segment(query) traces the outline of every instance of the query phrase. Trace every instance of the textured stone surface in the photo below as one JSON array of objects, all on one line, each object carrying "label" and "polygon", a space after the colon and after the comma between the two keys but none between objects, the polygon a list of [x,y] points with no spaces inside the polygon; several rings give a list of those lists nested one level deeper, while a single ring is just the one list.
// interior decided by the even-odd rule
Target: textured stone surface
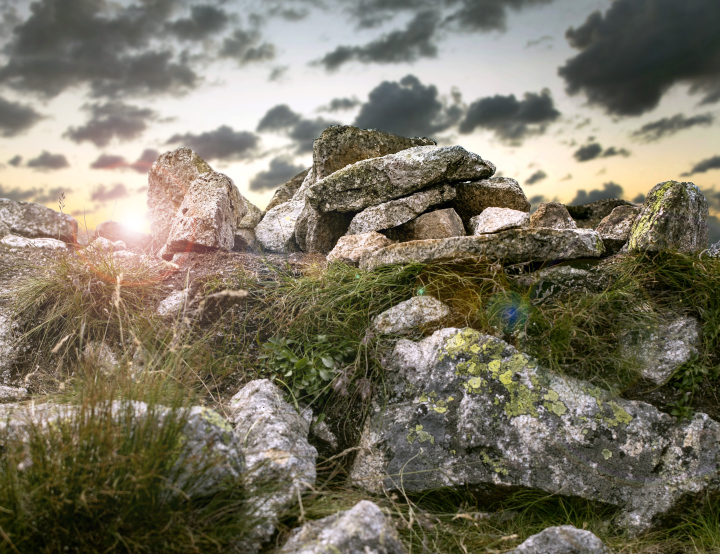
[{"label": "textured stone surface", "polygon": [[182,147],[162,154],[152,166],[148,176],[147,206],[150,211],[151,221],[151,232],[156,244],[160,246],[166,243],[177,212],[181,205],[192,183],[201,175],[212,171],[211,167],[199,156],[189,148]]},{"label": "textured stone surface", "polygon": [[622,509],[614,522],[634,535],[649,529],[657,517],[674,510],[687,498],[709,489],[716,490],[720,481],[720,425],[701,412],[682,422],[643,402],[624,400],[586,382],[540,368],[533,360],[499,339],[471,329],[443,329],[418,342],[400,340],[385,363],[386,397],[376,398],[361,440],[361,448],[351,473],[351,481],[369,491],[382,490],[427,491],[442,487],[477,487],[496,492],[525,488],[604,502]]},{"label": "textured stone surface", "polygon": [[606,253],[610,255],[617,253],[629,239],[631,229],[634,221],[641,211],[640,207],[632,205],[623,205],[617,207],[597,225],[596,230],[600,235],[606,248]]},{"label": "textured stone surface", "polygon": [[270,202],[266,207],[265,212],[268,212],[275,207],[292,199],[292,198],[300,187],[308,174],[312,168],[308,168],[297,174],[289,181],[278,188],[275,192]]},{"label": "textured stone surface", "polygon": [[709,256],[717,258],[720,257],[720,241],[708,247],[708,252],[707,252]]},{"label": "textured stone surface", "polygon": [[317,451],[308,442],[309,424],[291,405],[284,401],[282,392],[267,379],[250,381],[231,400],[229,409],[236,433],[242,440],[249,481],[248,487],[253,496],[251,503],[256,514],[266,520],[255,528],[252,535],[257,544],[264,542],[273,534],[277,519],[283,510],[296,501],[300,493],[314,484],[316,476],[315,466]]},{"label": "textured stone surface", "polygon": [[451,315],[450,307],[432,296],[417,296],[396,305],[375,317],[371,324],[371,330],[376,334],[402,334],[416,330],[422,327],[438,325]]},{"label": "textured stone surface", "polygon": [[360,268],[373,269],[384,265],[443,260],[472,256],[484,256],[510,264],[515,263],[556,261],[583,258],[597,258],[603,254],[605,248],[597,232],[589,230],[524,229],[513,229],[498,233],[476,236],[452,237],[448,239],[417,241],[392,245],[373,252],[361,260]]},{"label": "textured stone surface", "polygon": [[440,185],[408,196],[370,207],[355,215],[347,231],[348,236],[397,227],[424,213],[429,207],[445,203],[454,199],[456,195],[455,188],[450,185]]},{"label": "textured stone surface", "polygon": [[620,338],[621,349],[624,355],[637,361],[641,364],[640,371],[643,377],[657,384],[664,384],[676,369],[681,365],[687,362],[695,355],[699,355],[702,344],[702,329],[698,320],[692,317],[676,317],[666,321],[661,321],[638,336],[627,335]]},{"label": "textured stone surface", "polygon": [[637,206],[625,200],[611,198],[599,200],[588,204],[570,206],[566,206],[571,216],[575,221],[578,228],[595,229],[602,219],[606,218],[617,206]]},{"label": "textured stone surface", "polygon": [[298,250],[297,243],[295,239],[295,229],[296,223],[305,206],[304,198],[295,198],[287,202],[278,205],[266,213],[264,217],[255,229],[255,235],[259,245],[265,250],[273,252],[289,253]]},{"label": "textured stone surface", "polygon": [[242,251],[254,248],[257,243],[257,241],[254,229],[236,229],[234,239],[233,251]]},{"label": "textured stone surface", "polygon": [[452,206],[462,219],[468,234],[472,234],[472,228],[470,222],[471,218],[482,213],[488,207],[508,208],[529,213],[530,205],[522,189],[515,179],[503,177],[496,177],[477,181],[456,184],[457,196]]},{"label": "textured stone surface", "polygon": [[40,204],[0,198],[0,221],[9,228],[10,233],[28,238],[51,238],[60,240],[67,243],[76,243],[78,234],[78,224],[76,220],[67,214],[62,214]]},{"label": "textured stone surface", "polygon": [[518,547],[506,554],[611,554],[611,550],[595,535],[589,531],[578,529],[571,525],[560,526],[548,528],[539,533],[528,538]]},{"label": "textured stone surface", "polygon": [[15,402],[21,400],[27,396],[27,389],[18,387],[9,387],[0,385],[0,402]]},{"label": "textured stone surface", "polygon": [[131,230],[121,223],[113,221],[106,221],[101,223],[97,226],[94,234],[95,238],[103,237],[113,242],[122,241],[126,244],[127,248],[133,249],[144,250],[149,249],[153,241],[152,235],[146,233],[142,233]]},{"label": "textured stone surface", "polygon": [[326,254],[332,250],[340,237],[346,234],[352,218],[352,214],[334,211],[323,213],[314,209],[310,204],[306,203],[304,208],[297,220],[295,228],[295,239],[300,249],[305,252],[315,252]]},{"label": "textured stone surface", "polygon": [[223,173],[210,172],[202,175],[192,183],[175,217],[167,242],[167,253],[194,251],[202,252],[210,250],[233,250],[237,221],[244,216],[245,205],[233,181]]},{"label": "textured stone surface", "polygon": [[358,266],[361,258],[368,253],[393,244],[394,242],[383,235],[374,231],[372,232],[354,235],[347,235],[340,238],[334,248],[327,256],[328,261],[341,261],[350,265]]},{"label": "textured stone surface", "polygon": [[237,229],[254,229],[261,220],[263,216],[263,212],[246,198],[238,192],[242,202],[245,207],[245,214],[238,219],[237,225]]},{"label": "textured stone surface", "polygon": [[160,302],[156,310],[157,315],[164,317],[177,317],[185,307],[187,305],[189,298],[189,289],[183,289],[185,290],[176,291],[172,293]]},{"label": "textured stone surface", "polygon": [[351,509],[318,520],[309,522],[294,531],[280,551],[281,554],[330,554],[334,553],[351,554],[405,554],[406,550],[401,542],[391,521],[387,519],[378,506],[372,502],[363,499]]},{"label": "textured stone surface", "polygon": [[598,266],[588,267],[574,267],[570,265],[558,265],[532,273],[527,276],[519,277],[518,282],[532,287],[530,294],[533,304],[540,304],[551,298],[555,299],[561,296],[566,297],[570,295],[581,295],[591,293],[598,293],[608,288],[612,280]]},{"label": "textured stone surface", "polygon": [[708,240],[708,221],[709,209],[707,200],[696,185],[686,182],[668,181],[657,185],[648,193],[641,212],[634,222],[628,243],[630,252],[656,252],[676,249],[682,252],[695,252],[707,248]]},{"label": "textured stone surface", "polygon": [[437,184],[457,182],[488,177],[495,173],[495,166],[475,154],[469,152],[459,146],[446,147],[428,146],[419,146],[381,157],[364,160],[338,170],[310,186],[307,191],[308,202],[317,210],[323,212],[337,211],[348,212],[358,212],[368,207],[402,197]]},{"label": "textured stone surface", "polygon": [[389,238],[403,242],[410,241],[441,239],[466,235],[462,221],[453,208],[447,208],[442,210],[437,210],[423,214],[412,220],[398,227],[386,231],[385,233]]},{"label": "textured stone surface", "polygon": [[504,230],[526,227],[530,216],[525,212],[508,208],[489,207],[483,210],[481,214],[472,217],[469,222],[471,230],[471,234],[476,235],[500,232]]},{"label": "textured stone surface", "polygon": [[57,239],[41,238],[31,239],[12,234],[4,236],[0,241],[0,245],[13,249],[24,248],[37,248],[55,250],[66,250],[67,248],[66,243]]},{"label": "textured stone surface", "polygon": [[123,251],[127,249],[126,244],[120,240],[114,242],[102,236],[93,240],[85,249],[88,252],[96,251],[115,252]]},{"label": "textured stone surface", "polygon": [[555,202],[548,203],[541,203],[536,211],[530,217],[527,227],[532,228],[574,229],[578,228],[571,217],[566,207],[562,204]]}]

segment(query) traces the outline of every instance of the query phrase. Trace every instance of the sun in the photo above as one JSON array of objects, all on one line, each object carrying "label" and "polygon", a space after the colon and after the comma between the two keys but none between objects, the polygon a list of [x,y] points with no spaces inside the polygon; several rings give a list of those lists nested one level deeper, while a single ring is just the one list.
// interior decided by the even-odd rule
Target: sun
[{"label": "sun", "polygon": [[131,215],[124,218],[122,222],[124,226],[133,231],[143,233],[147,232],[148,223],[146,219],[140,215]]}]

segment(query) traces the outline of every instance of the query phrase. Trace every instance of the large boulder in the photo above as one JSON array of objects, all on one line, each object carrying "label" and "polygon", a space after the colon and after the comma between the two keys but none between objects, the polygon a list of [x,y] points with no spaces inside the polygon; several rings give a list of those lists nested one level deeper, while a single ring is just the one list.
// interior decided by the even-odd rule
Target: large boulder
[{"label": "large boulder", "polygon": [[568,205],[566,207],[571,216],[575,221],[578,228],[592,229],[596,229],[597,225],[617,207],[622,206],[637,206],[634,204],[625,200],[610,198],[595,201],[591,203],[579,205]]},{"label": "large boulder", "polygon": [[641,212],[634,221],[628,244],[629,252],[658,252],[668,250],[675,250],[688,253],[700,251],[707,248],[708,240],[708,224],[709,208],[707,200],[695,184],[687,182],[669,181],[656,185],[648,194]]},{"label": "large boulder", "polygon": [[632,205],[622,205],[617,207],[597,225],[596,231],[600,234],[608,254],[614,254],[620,251],[627,241],[629,237],[634,221],[639,214],[641,210],[638,206]]},{"label": "large boulder", "polygon": [[289,181],[278,188],[275,192],[270,202],[265,209],[265,212],[268,212],[278,205],[290,201],[302,184],[308,174],[312,168],[308,168],[297,174]]},{"label": "large boulder", "polygon": [[[291,253],[299,249],[295,237],[295,229],[297,221],[305,207],[304,188],[300,187],[293,198],[289,201],[277,205],[266,213],[254,230],[255,237],[259,245],[265,250],[273,252]],[[309,173],[305,180],[306,184],[310,177]]]},{"label": "large boulder", "polygon": [[27,238],[50,238],[60,240],[67,243],[76,243],[78,234],[78,222],[69,215],[57,212],[41,204],[0,198],[0,222],[9,229],[10,233]]},{"label": "large boulder", "polygon": [[419,146],[404,150],[395,154],[360,161],[338,170],[310,186],[307,191],[307,201],[319,212],[358,212],[368,207],[399,198],[441,183],[453,183],[489,177],[495,173],[495,166],[489,162],[459,146],[446,147],[430,146]]},{"label": "large boulder", "polygon": [[510,264],[516,263],[557,261],[584,258],[599,258],[604,252],[604,246],[598,234],[594,230],[568,229],[512,229],[498,233],[475,236],[452,237],[445,239],[416,241],[396,244],[380,249],[368,255],[361,260],[360,267],[364,269],[374,269],[381,266],[416,262],[425,263],[436,260],[450,260],[460,257],[486,257]]},{"label": "large boulder", "polygon": [[373,232],[353,235],[347,235],[340,238],[334,248],[327,256],[327,261],[340,261],[349,265],[358,266],[361,257],[395,242],[378,232],[372,231]]},{"label": "large boulder", "polygon": [[566,207],[562,204],[555,202],[548,203],[541,203],[535,212],[530,217],[527,227],[532,228],[574,229],[578,228],[571,217]]},{"label": "large boulder", "polygon": [[210,166],[190,148],[182,147],[175,150],[164,153],[153,164],[148,174],[148,181],[147,204],[151,217],[151,232],[156,244],[160,246],[166,243],[176,215],[192,183],[203,174],[213,171]]},{"label": "large boulder", "polygon": [[411,241],[417,241],[435,239],[442,239],[452,237],[465,236],[465,229],[462,221],[453,208],[447,208],[425,213],[415,218],[400,226],[386,231],[387,236],[394,240],[398,240],[402,242]]},{"label": "large boulder", "polygon": [[720,425],[702,412],[683,422],[643,402],[623,400],[598,387],[566,375],[559,375],[538,366],[536,362],[500,339],[469,329],[447,328],[420,341],[400,340],[384,363],[387,393],[375,399],[362,436],[360,450],[351,472],[351,482],[369,491],[396,490],[412,493],[448,487],[471,488],[492,494],[521,489],[537,490],[601,502],[620,508],[615,523],[633,535],[646,531],[662,516],[678,508],[684,501],[706,491],[717,490],[720,480]]},{"label": "large boulder", "polygon": [[234,246],[237,223],[245,214],[247,209],[237,188],[231,179],[222,173],[210,172],[202,175],[192,182],[184,199],[176,215],[166,243],[168,253],[196,251],[201,252],[216,250],[231,251]]},{"label": "large boulder", "polygon": [[116,221],[106,221],[101,223],[97,226],[94,234],[95,238],[102,237],[114,242],[121,241],[125,243],[128,248],[133,249],[144,250],[149,249],[153,241],[152,235],[135,231]]},{"label": "large boulder", "polygon": [[506,554],[611,554],[611,550],[595,535],[590,531],[578,529],[571,525],[560,526],[547,528],[541,532],[531,536],[515,549]]},{"label": "large boulder", "polygon": [[472,234],[471,218],[482,213],[484,209],[491,207],[508,208],[524,212],[529,212],[530,204],[519,184],[514,179],[503,177],[496,177],[477,181],[456,184],[457,196],[452,206],[462,219],[468,234]]},{"label": "large boulder", "polygon": [[322,213],[310,206],[307,202],[296,223],[295,230],[295,239],[300,249],[305,252],[315,252],[326,254],[333,249],[340,237],[346,234],[352,219],[352,214],[335,211]]},{"label": "large boulder", "polygon": [[527,227],[530,216],[525,212],[508,208],[489,207],[484,209],[479,215],[473,216],[470,220],[471,234],[476,235],[500,232],[504,230]]}]

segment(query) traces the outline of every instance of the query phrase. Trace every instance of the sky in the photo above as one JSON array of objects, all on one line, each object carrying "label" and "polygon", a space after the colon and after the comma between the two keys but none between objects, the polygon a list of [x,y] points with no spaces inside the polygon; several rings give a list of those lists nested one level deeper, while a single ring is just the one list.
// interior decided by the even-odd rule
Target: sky
[{"label": "sky", "polygon": [[460,145],[494,163],[500,175],[517,179],[534,206],[546,200],[576,205],[611,196],[639,202],[655,184],[672,179],[693,182],[705,193],[710,205],[711,242],[720,240],[720,6],[719,0],[213,0],[0,0],[0,197],[39,202],[77,217],[82,229],[112,218],[148,231],[146,199],[147,171],[160,153],[183,146],[191,147],[216,170],[230,175],[243,195],[263,210],[276,188],[312,163],[312,141],[329,125],[345,124],[434,139],[441,145]]}]

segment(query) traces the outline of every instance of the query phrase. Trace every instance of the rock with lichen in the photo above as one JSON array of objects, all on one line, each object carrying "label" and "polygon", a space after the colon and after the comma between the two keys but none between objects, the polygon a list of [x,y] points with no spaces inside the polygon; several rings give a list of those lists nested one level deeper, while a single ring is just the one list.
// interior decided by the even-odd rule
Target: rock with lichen
[{"label": "rock with lichen", "polygon": [[577,528],[571,525],[550,527],[537,534],[531,536],[516,548],[506,554],[611,554],[611,550],[595,535],[589,531]]}]

